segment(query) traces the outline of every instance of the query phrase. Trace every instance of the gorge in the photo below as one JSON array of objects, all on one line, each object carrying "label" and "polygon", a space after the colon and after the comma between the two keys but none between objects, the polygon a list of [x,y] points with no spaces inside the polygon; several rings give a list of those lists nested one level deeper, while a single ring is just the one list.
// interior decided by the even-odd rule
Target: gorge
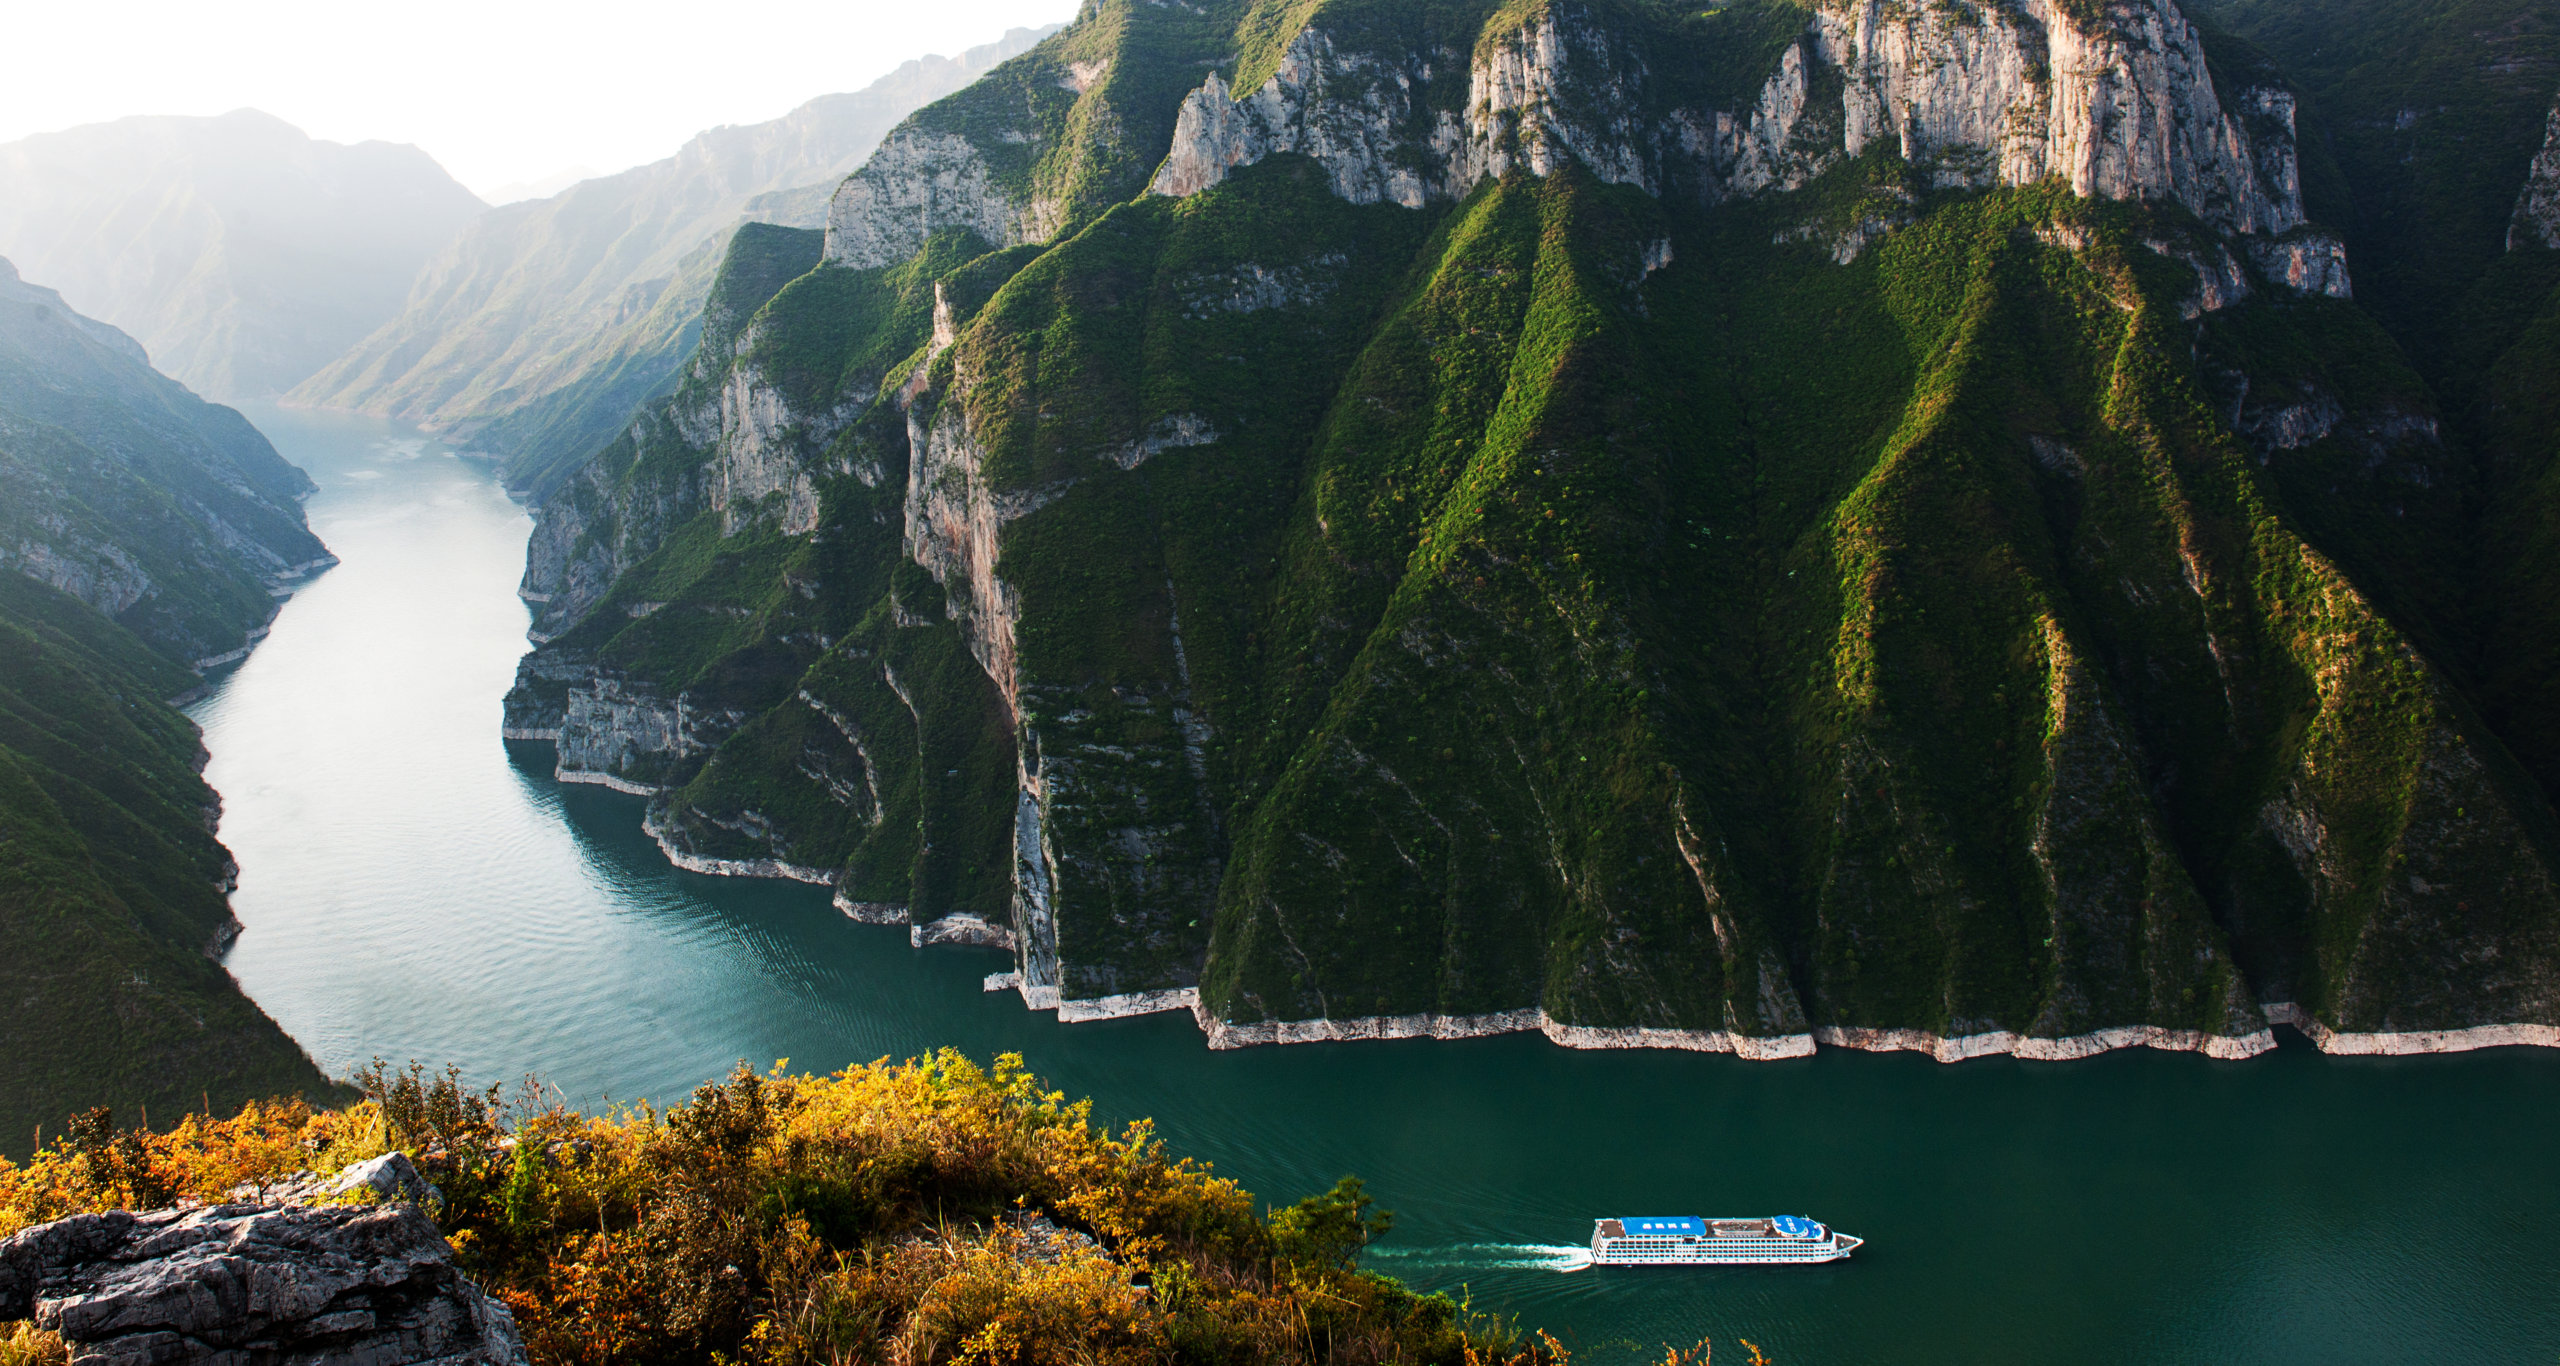
[{"label": "gorge", "polygon": [[[2064,1064],[1842,1052],[1763,1063],[1671,1050],[1576,1053],[1533,1036],[1212,1051],[1181,1014],[1067,1025],[981,983],[1010,957],[969,945],[911,948],[909,927],[860,924],[832,907],[828,889],[783,879],[706,877],[672,868],[641,828],[644,799],[552,780],[549,746],[493,736],[529,613],[511,592],[528,524],[485,467],[387,422],[252,410],[282,452],[313,475],[312,528],[345,560],[288,601],[259,650],[192,711],[204,724],[244,930],[227,961],[245,990],[334,1076],[381,1057],[447,1060],[490,1082],[536,1071],[577,1104],[676,1099],[744,1057],[815,1071],[954,1045],[981,1059],[1012,1050],[1111,1124],[1152,1116],[1169,1143],[1280,1202],[1358,1172],[1399,1223],[1368,1264],[1555,1330],[1596,1362],[1658,1360],[1658,1343],[1747,1336],[1784,1362],[2254,1361],[2325,1364],[2407,1342],[2478,1360],[2532,1360],[2560,1349],[2542,1299],[2560,1258],[2537,1230],[2560,1219],[2560,1183],[2542,1160],[2560,1054],[2527,1048],[2428,1058],[2331,1057],[2280,1028],[2277,1051],[2240,1065],[2140,1049]],[[1849,1263],[1780,1277],[1706,1268],[1639,1277],[1563,1269],[1596,1210],[1646,1204],[1806,1210],[1876,1239]]]},{"label": "gorge", "polygon": [[[660,1126],[734,1156],[720,1091],[673,1120],[662,1106],[738,1065],[810,1073],[951,1049],[1002,1056],[1279,1202],[1358,1174],[1399,1219],[1365,1264],[1553,1331],[1595,1363],[1745,1336],[1782,1361],[2550,1360],[2560,1214],[2560,886],[2560,15],[2547,0],[2341,0],[2314,21],[2258,0],[1733,0],[1085,0],[1076,17],[485,216],[430,264],[401,313],[285,399],[353,411],[204,404],[123,334],[0,266],[0,972],[21,1019],[0,1069],[0,1155],[94,1104],[48,1160],[95,1180],[126,1126],[272,1094],[343,1100],[369,1064],[407,1060],[617,1121],[665,1169]],[[1575,1248],[1599,1213],[1802,1211],[1866,1238],[1855,1260],[1798,1274],[1587,1267]],[[433,1233],[516,1239],[552,1147],[481,1131],[480,1217]],[[839,1237],[788,1188],[738,1205],[845,1272],[918,1223]],[[723,1266],[675,1201],[659,1249],[716,1282]],[[527,1275],[574,1280],[525,1243]]]}]

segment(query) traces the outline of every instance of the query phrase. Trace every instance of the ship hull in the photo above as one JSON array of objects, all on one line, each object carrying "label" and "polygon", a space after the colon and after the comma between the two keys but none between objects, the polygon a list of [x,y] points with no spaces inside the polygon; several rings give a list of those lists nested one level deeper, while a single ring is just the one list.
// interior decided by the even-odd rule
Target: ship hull
[{"label": "ship hull", "polygon": [[[1594,1265],[1783,1265],[1827,1263],[1847,1258],[1864,1241],[1806,1220],[1709,1220],[1681,1218],[1649,1221],[1603,1220],[1597,1223],[1590,1247]],[[1792,1235],[1776,1231],[1780,1223],[1796,1231]]]}]

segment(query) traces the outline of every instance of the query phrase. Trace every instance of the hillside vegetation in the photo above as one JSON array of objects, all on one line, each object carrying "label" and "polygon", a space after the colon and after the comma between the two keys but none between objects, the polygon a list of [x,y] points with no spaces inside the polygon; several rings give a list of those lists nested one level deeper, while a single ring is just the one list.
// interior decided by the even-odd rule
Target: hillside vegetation
[{"label": "hillside vegetation", "polygon": [[[778,284],[779,239],[738,242],[733,300],[676,387],[544,501],[527,571],[539,642],[509,703],[509,734],[557,738],[562,773],[655,790],[649,828],[688,866],[831,882],[848,913],[1015,948],[1025,1001],[1071,1019],[1191,1007],[1215,1044],[1540,1027],[1563,1042],[1803,1053],[1816,1043],[2070,1055],[2137,1042],[2246,1057],[2294,1018],[2340,1047],[2395,1048],[2424,1030],[2492,1043],[2560,1025],[2560,916],[2541,610],[2551,541],[2497,498],[2391,303],[2369,311],[2350,278],[2362,162],[2317,142],[2318,110],[2268,55],[2153,0],[2044,12],[1751,3],[1699,14],[1627,2],[1405,7],[1336,0],[1183,8],[1108,3],[966,92],[921,111],[837,191],[817,268]],[[2516,363],[2499,429],[2548,450],[2551,410]],[[2074,124],[2128,89],[2161,114]],[[2069,32],[2073,67],[2009,62]],[[2411,245],[2382,244],[2377,279],[2409,279]]]},{"label": "hillside vegetation", "polygon": [[245,1106],[227,1120],[192,1114],[167,1133],[119,1132],[99,1113],[22,1167],[0,1162],[0,1235],[72,1212],[245,1196],[303,1170],[333,1171],[395,1147],[409,1153],[442,1192],[436,1216],[465,1270],[512,1307],[536,1362],[1009,1363],[1561,1363],[1553,1342],[1522,1339],[1511,1325],[1357,1267],[1360,1250],[1392,1225],[1356,1181],[1267,1212],[1233,1182],[1169,1153],[1143,1121],[1111,1134],[1092,1122],[1089,1105],[1046,1090],[1009,1054],[988,1069],[948,1052],[820,1076],[740,1071],[674,1107],[589,1116],[545,1104],[532,1084],[517,1103],[460,1089],[453,1078],[371,1071],[364,1101],[330,1112],[289,1101]]},{"label": "hillside vegetation", "polygon": [[0,1053],[0,1152],[29,1152],[40,1125],[57,1133],[71,1112],[103,1104],[170,1117],[195,1107],[281,1093],[337,1094],[312,1063],[235,985],[217,959],[237,929],[226,900],[236,869],[213,833],[220,800],[198,775],[205,758],[196,727],[173,705],[205,686],[198,669],[236,660],[263,632],[286,585],[333,561],[305,525],[298,498],[311,484],[235,411],[206,403],[151,368],[128,337],[70,310],[54,292],[26,285],[0,260],[0,993],[11,1003],[5,1055]]}]

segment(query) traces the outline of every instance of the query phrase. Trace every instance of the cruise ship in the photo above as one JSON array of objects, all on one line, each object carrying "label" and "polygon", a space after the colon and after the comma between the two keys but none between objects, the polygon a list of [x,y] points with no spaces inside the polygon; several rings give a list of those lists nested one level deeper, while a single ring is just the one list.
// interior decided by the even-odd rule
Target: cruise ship
[{"label": "cruise ship", "polygon": [[1847,1257],[1864,1240],[1831,1229],[1812,1219],[1788,1215],[1765,1218],[1709,1218],[1674,1216],[1604,1218],[1597,1221],[1590,1246],[1594,1264],[1767,1264],[1827,1262]]}]

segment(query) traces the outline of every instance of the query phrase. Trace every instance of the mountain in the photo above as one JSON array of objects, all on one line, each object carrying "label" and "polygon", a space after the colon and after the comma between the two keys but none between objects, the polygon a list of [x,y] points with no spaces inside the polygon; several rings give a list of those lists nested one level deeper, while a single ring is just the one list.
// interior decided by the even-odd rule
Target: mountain
[{"label": "mountain", "polygon": [[335,1094],[310,1060],[234,984],[216,957],[237,929],[225,898],[236,869],[213,833],[220,800],[198,775],[205,756],[195,727],[171,702],[201,685],[194,667],[236,659],[263,630],[285,582],[333,561],[305,528],[297,497],[311,485],[244,420],[151,370],[130,337],[69,310],[55,292],[26,285],[0,261],[0,563],[17,572],[0,573],[0,914],[0,989],[12,1003],[10,1046],[0,1068],[0,1146],[20,1153],[38,1123],[58,1128],[71,1112],[106,1103],[132,1117],[157,1106],[165,1120],[204,1104],[288,1094]]},{"label": "mountain", "polygon": [[[2289,1021],[2340,1052],[2560,1042],[2559,775],[2490,680],[2530,674],[2552,636],[2478,626],[2550,610],[2554,542],[2481,495],[2479,450],[2362,288],[2355,175],[2277,59],[2158,0],[1928,5],[1744,0],[1703,12],[1638,0],[1241,0],[1179,7],[1101,0],[1068,29],[904,122],[833,196],[824,233],[741,232],[679,382],[541,501],[523,592],[539,612],[505,725],[557,745],[560,776],[653,794],[647,825],[685,867],[832,883],[847,914],[1014,949],[1023,998],[1068,1020],[1190,1007],[1215,1045],[1538,1028],[1564,1043],[1802,1055],[1820,1044],[2066,1058],[2136,1044],[2248,1057]],[[2547,455],[2553,406],[2497,418]]]},{"label": "mountain", "polygon": [[142,348],[118,330],[74,313],[54,290],[28,285],[0,259],[0,564],[46,582],[122,624],[172,660],[204,668],[243,656],[274,614],[283,585],[335,561],[306,527],[299,500],[313,485],[235,411],[205,402],[149,365]]},{"label": "mountain", "polygon": [[724,243],[742,219],[780,216],[815,227],[824,213],[822,196],[760,198],[804,186],[831,184],[868,157],[882,135],[915,108],[963,86],[1047,33],[1017,28],[998,42],[951,57],[914,59],[860,92],[823,96],[772,122],[715,129],[698,136],[671,158],[609,176],[584,180],[552,198],[503,206],[478,221],[429,265],[402,310],[289,395],[293,404],[374,412],[458,430],[505,459],[511,483],[545,487],[553,466],[590,455],[636,405],[659,394],[694,344],[696,324]]},{"label": "mountain", "polygon": [[584,180],[594,178],[602,173],[581,165],[563,169],[528,181],[511,182],[486,192],[486,200],[495,207],[528,199],[549,198]]},{"label": "mountain", "polygon": [[139,338],[166,373],[202,393],[229,399],[270,397],[292,387],[394,315],[422,265],[485,207],[417,147],[369,141],[351,146],[315,140],[270,115],[245,109],[215,118],[135,117],[0,144],[0,254],[61,290],[79,308]]},{"label": "mountain", "polygon": [[2359,0],[2312,15],[2257,0],[2215,0],[2214,16],[2296,74],[2327,130],[2360,297],[2429,384],[2460,459],[2450,472],[2475,510],[2476,538],[2438,539],[2431,550],[2463,591],[2444,612],[2438,659],[2472,679],[2483,715],[2551,792],[2560,784],[2560,486],[2560,231],[2560,7],[2545,0]]}]

